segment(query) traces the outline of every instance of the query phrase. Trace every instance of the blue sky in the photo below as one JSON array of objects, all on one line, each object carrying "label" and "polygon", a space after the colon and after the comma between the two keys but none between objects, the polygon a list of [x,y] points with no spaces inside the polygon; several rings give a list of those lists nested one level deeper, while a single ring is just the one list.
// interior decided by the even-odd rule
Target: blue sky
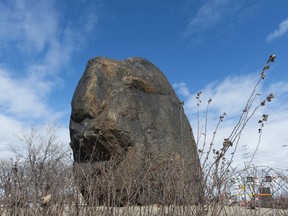
[{"label": "blue sky", "polygon": [[[224,111],[228,115],[220,130],[216,145],[228,135],[245,105],[246,97],[251,91],[269,55],[273,53],[277,55],[277,60],[271,67],[265,81],[260,87],[259,93],[264,96],[272,91],[275,96],[273,103],[256,113],[239,143],[239,148],[235,157],[235,165],[243,163],[241,145],[249,144],[249,153],[252,154],[257,144],[257,121],[263,112],[269,113],[269,120],[265,125],[262,141],[253,162],[257,165],[267,165],[287,169],[288,148],[281,147],[288,144],[288,137],[286,129],[288,125],[288,15],[287,10],[288,4],[286,0],[269,1],[261,0],[180,0],[176,1],[168,0],[163,1],[147,0],[143,1],[79,0],[70,1],[42,0],[0,0],[0,148],[2,157],[9,155],[8,146],[17,142],[14,135],[24,128],[41,126],[56,121],[60,126],[59,134],[65,145],[69,143],[69,132],[70,104],[73,93],[89,58],[101,56],[122,60],[129,57],[138,56],[146,58],[160,68],[174,87],[180,99],[185,101],[185,109],[196,135],[195,116],[196,104],[195,95],[197,91],[203,91],[203,101],[212,96],[212,102],[209,114],[209,131],[211,135],[217,119]],[[204,103],[200,111],[206,107]]]}]

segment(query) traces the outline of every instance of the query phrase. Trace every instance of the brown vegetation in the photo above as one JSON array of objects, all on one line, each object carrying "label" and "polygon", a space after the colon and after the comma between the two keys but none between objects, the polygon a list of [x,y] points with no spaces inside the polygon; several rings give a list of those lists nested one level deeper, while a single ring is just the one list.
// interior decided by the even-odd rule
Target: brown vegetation
[{"label": "brown vegetation", "polygon": [[[242,171],[232,169],[231,164],[233,160],[233,155],[229,159],[225,154],[228,149],[237,146],[241,132],[257,109],[273,99],[273,95],[269,95],[261,104],[254,109],[250,110],[256,94],[257,83],[237,124],[228,138],[224,140],[222,148],[218,150],[214,149],[214,138],[217,130],[225,115],[220,116],[219,122],[212,137],[212,141],[207,148],[205,138],[203,144],[198,143],[199,152],[202,159],[202,170],[198,170],[198,187],[202,189],[203,193],[198,194],[199,199],[195,201],[194,180],[189,179],[181,167],[189,164],[173,160],[165,161],[156,167],[149,164],[136,178],[129,175],[129,169],[126,173],[118,172],[114,164],[104,163],[96,167],[91,163],[81,163],[73,164],[69,150],[61,148],[57,135],[57,127],[49,126],[44,134],[40,131],[35,129],[23,133],[19,138],[23,145],[21,149],[13,149],[15,157],[10,160],[2,160],[0,166],[0,215],[7,215],[110,215],[137,215],[141,216],[164,215],[185,215],[288,215],[288,184],[287,177],[282,173],[281,185],[278,185],[281,190],[281,196],[277,197],[273,195],[256,199],[255,191],[249,192],[254,195],[249,201],[243,200],[235,200],[227,193],[231,188],[230,180],[235,176],[241,176]],[[262,71],[259,82],[265,78],[265,71],[270,68],[268,63]],[[268,115],[264,115],[260,122],[260,129],[267,120]],[[122,188],[116,187],[118,183],[114,179],[121,179],[124,183]],[[273,62],[275,58],[271,55],[267,63]],[[141,202],[146,203],[151,203],[151,205],[142,206]],[[200,92],[197,97],[200,106]],[[207,111],[211,102],[211,98],[208,102]],[[84,191],[85,196],[80,195]],[[200,140],[198,135],[196,140]],[[235,148],[233,153],[237,152]]]}]

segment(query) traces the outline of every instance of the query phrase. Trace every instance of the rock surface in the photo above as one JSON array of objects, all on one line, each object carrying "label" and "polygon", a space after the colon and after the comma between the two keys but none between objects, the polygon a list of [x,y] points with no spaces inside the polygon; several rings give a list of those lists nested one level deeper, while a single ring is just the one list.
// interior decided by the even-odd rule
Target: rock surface
[{"label": "rock surface", "polygon": [[[183,111],[183,106],[176,95],[173,89],[161,71],[151,63],[142,58],[131,58],[121,61],[98,57],[90,60],[72,98],[72,111],[70,123],[70,135],[75,164],[80,168],[82,177],[79,181],[82,193],[88,202],[92,195],[96,193],[92,202],[99,204],[108,204],[109,191],[108,186],[113,181],[113,194],[114,200],[118,200],[116,205],[124,205],[128,202],[142,205],[154,203],[172,202],[171,200],[176,200],[180,203],[188,202],[194,203],[199,201],[200,189],[199,185],[200,177],[200,168],[197,150],[190,125]],[[185,187],[187,191],[187,197],[171,193],[171,185],[179,187]],[[168,196],[166,190],[170,191],[169,201],[165,200]],[[93,186],[93,193],[89,188],[88,184]],[[90,178],[89,183],[86,179]]]}]

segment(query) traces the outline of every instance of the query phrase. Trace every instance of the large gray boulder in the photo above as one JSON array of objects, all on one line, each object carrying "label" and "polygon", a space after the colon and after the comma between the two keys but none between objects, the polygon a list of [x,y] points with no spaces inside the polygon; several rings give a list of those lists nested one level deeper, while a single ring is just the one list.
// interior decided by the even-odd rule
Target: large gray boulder
[{"label": "large gray boulder", "polygon": [[122,205],[129,204],[173,203],[178,204],[199,202],[201,194],[201,171],[196,147],[191,128],[183,109],[183,105],[179,100],[171,86],[161,71],[151,63],[142,58],[131,58],[121,61],[98,57],[90,60],[72,98],[72,111],[70,125],[71,146],[74,156],[76,176],[84,198],[91,204]]}]

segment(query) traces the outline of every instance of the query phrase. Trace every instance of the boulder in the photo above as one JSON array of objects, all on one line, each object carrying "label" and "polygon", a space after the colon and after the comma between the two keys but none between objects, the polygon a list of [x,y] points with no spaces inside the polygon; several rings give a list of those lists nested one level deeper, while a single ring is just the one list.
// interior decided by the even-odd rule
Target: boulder
[{"label": "boulder", "polygon": [[150,62],[142,58],[131,58],[121,61],[101,57],[97,57],[88,61],[85,71],[75,91],[72,101],[72,111],[70,125],[71,146],[74,158],[76,178],[86,201],[91,204],[104,205],[123,205],[132,204],[145,205],[153,203],[170,203],[178,204],[199,202],[201,195],[201,172],[197,150],[190,125],[183,109],[183,105],[162,72]]}]

